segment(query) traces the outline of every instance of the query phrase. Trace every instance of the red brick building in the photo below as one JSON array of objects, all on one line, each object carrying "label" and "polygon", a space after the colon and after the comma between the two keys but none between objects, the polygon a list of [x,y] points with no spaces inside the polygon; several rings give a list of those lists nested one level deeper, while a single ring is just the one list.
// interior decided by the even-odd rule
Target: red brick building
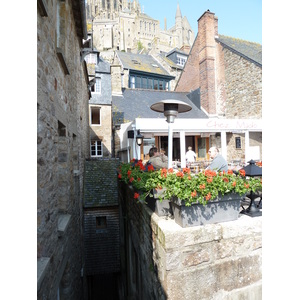
[{"label": "red brick building", "polygon": [[[182,73],[175,88],[176,92],[190,92],[200,88],[200,102],[201,108],[210,118],[233,119],[243,118],[248,119],[262,119],[262,47],[260,44],[220,35],[218,33],[218,18],[213,13],[208,10],[198,20],[198,33]],[[239,158],[243,159],[233,142],[237,136],[241,138],[241,150],[245,145],[245,137],[243,132],[227,133],[226,139],[228,148],[228,158],[231,159]],[[262,132],[251,132],[249,138],[250,146],[259,147],[260,157],[261,158]],[[217,141],[211,136],[210,143],[219,146]]]}]

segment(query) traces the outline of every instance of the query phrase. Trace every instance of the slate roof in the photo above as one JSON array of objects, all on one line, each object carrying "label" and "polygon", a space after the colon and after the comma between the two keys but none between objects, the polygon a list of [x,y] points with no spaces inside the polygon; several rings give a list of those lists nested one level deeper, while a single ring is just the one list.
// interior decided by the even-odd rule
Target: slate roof
[{"label": "slate roof", "polygon": [[124,120],[118,120],[114,119],[114,124],[119,124],[125,122],[130,122],[137,118],[165,118],[165,116],[161,113],[156,112],[150,109],[151,105],[162,100],[168,99],[172,99],[179,100],[191,105],[192,109],[189,112],[178,114],[178,118],[209,118],[204,112],[197,108],[193,102],[187,97],[187,93],[183,92],[177,92],[161,91],[153,90],[131,89],[125,89],[122,96],[112,96],[112,105],[113,115],[117,115]]},{"label": "slate roof", "polygon": [[174,78],[174,76],[172,76],[150,55],[141,54],[137,54],[119,51],[116,51],[117,54],[124,69],[127,69],[136,71],[149,73],[161,75],[170,77]]},{"label": "slate roof", "polygon": [[251,61],[255,63],[260,66],[262,66],[262,45],[258,43],[251,42],[235,38],[221,35],[219,35],[219,37],[215,39],[222,44],[225,47]]},{"label": "slate roof", "polygon": [[95,67],[95,71],[101,73],[110,73],[110,64],[106,61],[100,57],[99,56],[99,61],[97,65]]},{"label": "slate roof", "polygon": [[182,70],[183,68],[182,66],[178,65],[175,63],[169,58],[162,54],[159,54],[159,57],[163,60],[171,67],[175,69],[179,69]]}]

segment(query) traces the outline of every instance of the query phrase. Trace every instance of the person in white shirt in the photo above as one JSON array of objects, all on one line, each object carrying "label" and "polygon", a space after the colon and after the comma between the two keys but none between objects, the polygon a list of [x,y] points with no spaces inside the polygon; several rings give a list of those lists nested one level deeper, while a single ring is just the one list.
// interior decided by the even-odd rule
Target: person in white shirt
[{"label": "person in white shirt", "polygon": [[191,163],[195,162],[196,157],[196,153],[193,151],[191,145],[190,147],[189,145],[188,150],[186,153],[186,157],[187,165],[190,165]]}]

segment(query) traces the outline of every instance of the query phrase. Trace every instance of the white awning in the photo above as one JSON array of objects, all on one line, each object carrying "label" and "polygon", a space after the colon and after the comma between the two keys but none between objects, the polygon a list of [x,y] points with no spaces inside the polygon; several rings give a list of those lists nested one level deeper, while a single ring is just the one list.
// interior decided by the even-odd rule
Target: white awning
[{"label": "white awning", "polygon": [[[176,118],[172,126],[173,131],[185,131],[186,133],[191,132],[195,133],[200,132],[219,132],[223,131],[228,132],[233,132],[254,131],[258,132],[262,131],[262,120],[260,119],[207,119],[192,119]],[[168,132],[168,124],[165,119],[159,118],[135,118],[136,129],[141,129],[141,132],[146,132],[159,133]]]}]

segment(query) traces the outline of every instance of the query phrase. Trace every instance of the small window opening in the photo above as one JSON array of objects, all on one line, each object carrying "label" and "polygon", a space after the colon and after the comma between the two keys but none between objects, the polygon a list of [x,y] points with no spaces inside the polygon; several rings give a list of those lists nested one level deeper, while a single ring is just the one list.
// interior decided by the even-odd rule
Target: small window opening
[{"label": "small window opening", "polygon": [[236,137],[235,140],[236,147],[237,149],[241,149],[241,138],[240,137]]},{"label": "small window opening", "polygon": [[58,132],[59,136],[64,136],[65,138],[66,134],[66,126],[62,123],[59,121],[58,122]]},{"label": "small window opening", "polygon": [[96,217],[96,228],[99,229],[103,229],[107,228],[107,223],[106,216],[102,216],[100,217]]}]

